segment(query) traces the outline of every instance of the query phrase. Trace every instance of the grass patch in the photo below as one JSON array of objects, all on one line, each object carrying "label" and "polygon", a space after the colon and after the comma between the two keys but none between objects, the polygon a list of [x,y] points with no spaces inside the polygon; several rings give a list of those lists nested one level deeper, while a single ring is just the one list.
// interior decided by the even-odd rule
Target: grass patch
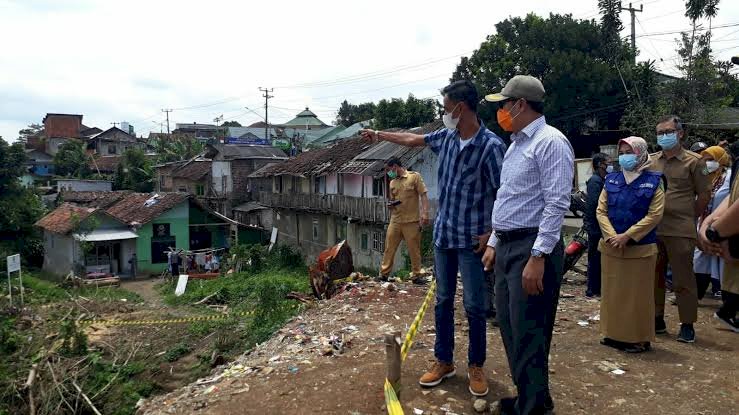
[{"label": "grass patch", "polygon": [[173,362],[186,355],[191,351],[191,347],[187,344],[183,342],[179,342],[181,343],[176,344],[173,348],[167,351],[164,355],[164,359],[169,362]]}]

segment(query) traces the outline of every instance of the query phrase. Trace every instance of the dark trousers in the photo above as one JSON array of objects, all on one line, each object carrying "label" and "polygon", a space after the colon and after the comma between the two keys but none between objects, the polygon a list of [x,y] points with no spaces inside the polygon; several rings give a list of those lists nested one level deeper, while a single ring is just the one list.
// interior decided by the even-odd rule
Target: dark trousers
[{"label": "dark trousers", "polygon": [[553,407],[549,389],[548,368],[548,359],[562,276],[563,264],[563,245],[561,240],[550,255],[546,256],[543,280],[544,293],[533,296],[527,295],[522,286],[522,274],[537,235],[535,234],[509,240],[500,237],[496,249],[496,261],[495,266],[497,315],[513,381],[517,388],[518,394],[515,413],[524,415],[542,414]]},{"label": "dark trousers", "polygon": [[739,294],[732,293],[724,290],[721,292],[723,304],[716,313],[723,318],[732,319],[736,319],[737,314],[739,311]]},{"label": "dark trousers", "polygon": [[714,293],[720,291],[720,281],[711,277],[711,274],[700,273],[696,273],[697,286],[698,290],[698,299],[703,299],[708,288],[711,284]]},{"label": "dark trousers", "polygon": [[457,273],[461,273],[463,288],[463,303],[468,320],[469,332],[468,365],[473,366],[483,366],[486,355],[486,311],[488,307],[485,302],[486,298],[486,283],[482,263],[479,256],[475,254],[471,248],[465,249],[444,249],[435,247],[435,267],[437,287],[436,295],[435,316],[436,337],[435,344],[435,357],[440,361],[446,363],[453,363],[454,341],[454,304],[457,282]]},{"label": "dark trousers", "polygon": [[595,295],[600,297],[601,293],[601,256],[598,247],[599,240],[602,238],[602,234],[598,233],[588,233],[588,257],[587,280],[587,294],[591,296]]}]

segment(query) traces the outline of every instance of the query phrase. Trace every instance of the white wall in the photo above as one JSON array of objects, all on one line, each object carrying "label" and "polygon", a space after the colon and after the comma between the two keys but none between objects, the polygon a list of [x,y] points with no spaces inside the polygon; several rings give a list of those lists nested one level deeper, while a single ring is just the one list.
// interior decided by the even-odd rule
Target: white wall
[{"label": "white wall", "polygon": [[44,258],[43,269],[56,275],[64,275],[73,269],[74,260],[79,254],[79,248],[75,249],[76,242],[70,235],[61,235],[46,231],[44,231]]},{"label": "white wall", "polygon": [[[231,172],[231,163],[228,161],[212,161],[212,187],[218,195],[230,194],[233,189],[233,178]],[[226,189],[223,188],[223,177],[227,176]]]},{"label": "white wall", "polygon": [[112,191],[112,181],[93,181],[83,180],[63,179],[59,179],[57,182],[57,190],[60,191],[64,189],[71,191]]},{"label": "white wall", "polygon": [[438,190],[438,171],[437,166],[438,158],[435,153],[428,149],[424,149],[415,159],[411,161],[410,166],[412,170],[421,174],[428,191],[428,196],[430,200],[438,200],[439,191]]},{"label": "white wall", "polygon": [[354,174],[344,174],[344,195],[354,197],[362,197],[362,176]]}]

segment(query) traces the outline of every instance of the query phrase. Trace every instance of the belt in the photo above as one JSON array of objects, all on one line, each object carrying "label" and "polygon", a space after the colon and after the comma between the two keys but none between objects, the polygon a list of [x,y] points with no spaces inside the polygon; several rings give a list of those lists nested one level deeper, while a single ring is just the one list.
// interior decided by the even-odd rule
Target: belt
[{"label": "belt", "polygon": [[504,231],[496,231],[495,234],[498,239],[504,242],[509,242],[519,240],[524,238],[530,236],[538,234],[539,228],[521,228],[519,229],[510,230]]}]

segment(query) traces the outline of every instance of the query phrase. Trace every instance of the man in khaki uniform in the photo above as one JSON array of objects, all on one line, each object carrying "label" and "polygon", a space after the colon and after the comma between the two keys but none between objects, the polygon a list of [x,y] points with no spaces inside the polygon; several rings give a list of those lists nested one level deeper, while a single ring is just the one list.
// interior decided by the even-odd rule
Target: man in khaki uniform
[{"label": "man in khaki uniform", "polygon": [[416,172],[410,172],[403,168],[398,158],[392,158],[386,162],[386,173],[391,180],[390,185],[390,200],[388,204],[392,215],[387,231],[385,246],[380,274],[381,279],[386,280],[393,268],[395,254],[401,241],[405,239],[411,261],[412,269],[411,279],[415,282],[420,281],[421,267],[421,227],[427,225],[429,221],[429,206],[426,187],[420,174]]},{"label": "man in khaki uniform", "polygon": [[659,334],[666,334],[666,324],[664,320],[665,296],[665,278],[668,262],[671,267],[681,326],[678,341],[692,343],[696,340],[693,324],[697,319],[697,284],[693,269],[693,256],[697,236],[696,221],[704,211],[710,199],[711,183],[700,155],[684,149],[681,144],[684,134],[682,123],[677,116],[671,115],[660,119],[656,128],[658,144],[664,149],[652,155],[653,163],[650,169],[663,172],[667,182],[664,215],[662,221],[657,230],[659,253],[656,274],[655,301],[655,331]]}]

